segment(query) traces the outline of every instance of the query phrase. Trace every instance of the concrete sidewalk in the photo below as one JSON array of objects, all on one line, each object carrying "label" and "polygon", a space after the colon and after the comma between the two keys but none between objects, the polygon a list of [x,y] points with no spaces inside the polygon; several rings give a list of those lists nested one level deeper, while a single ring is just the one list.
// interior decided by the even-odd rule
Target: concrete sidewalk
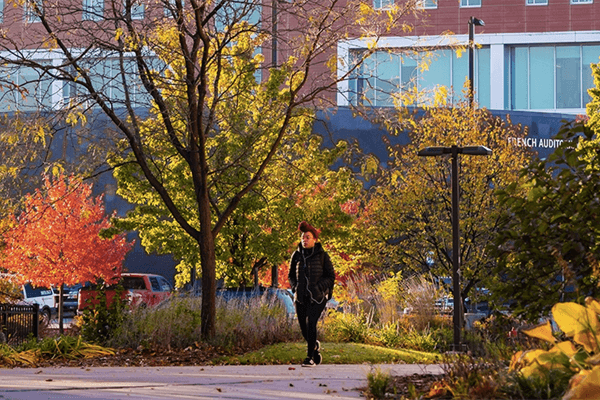
[{"label": "concrete sidewalk", "polygon": [[[251,400],[284,399],[354,399],[363,397],[358,389],[367,386],[367,374],[372,368],[368,365],[345,365],[323,364],[309,369],[298,365],[240,366],[169,367],[33,368],[0,369],[0,399],[25,399],[30,400],[53,399],[245,399]],[[439,365],[384,365],[375,365],[391,375],[411,375],[417,373],[443,373]]]}]

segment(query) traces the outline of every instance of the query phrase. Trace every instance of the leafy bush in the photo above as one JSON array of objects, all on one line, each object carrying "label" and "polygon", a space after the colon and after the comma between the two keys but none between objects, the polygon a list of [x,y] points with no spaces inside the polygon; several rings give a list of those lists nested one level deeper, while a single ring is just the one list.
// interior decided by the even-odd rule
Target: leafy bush
[{"label": "leafy bush", "polygon": [[126,309],[128,306],[127,301],[121,298],[124,288],[118,287],[110,305],[111,306],[107,306],[107,298],[106,291],[102,289],[97,290],[94,300],[94,304],[85,309],[79,321],[81,330],[81,334],[84,340],[94,343],[103,344],[107,343],[124,321]]},{"label": "leafy bush", "polygon": [[367,396],[371,398],[378,399],[382,399],[386,397],[386,393],[390,388],[390,384],[392,379],[390,373],[382,371],[379,367],[372,367],[370,372],[367,375],[367,385],[368,391]]},{"label": "leafy bush", "polygon": [[399,328],[397,323],[386,323],[379,329],[374,332],[374,334],[379,340],[380,344],[387,347],[394,348],[400,347],[402,340],[399,332]]},{"label": "leafy bush", "polygon": [[425,351],[430,352],[435,351],[438,345],[438,340],[435,334],[431,330],[427,329],[419,331],[412,329],[400,336],[399,346],[403,348],[421,351]]},{"label": "leafy bush", "polygon": [[569,400],[597,398],[600,388],[600,318],[600,302],[588,297],[585,306],[575,303],[557,303],[552,309],[552,315],[557,325],[567,339],[559,342],[553,333],[550,322],[523,332],[529,336],[543,340],[553,346],[548,350],[540,349],[516,352],[511,362],[511,370],[515,372],[516,382],[514,386],[525,392],[531,390],[544,395],[555,396],[569,389],[564,398]]},{"label": "leafy bush", "polygon": [[330,311],[324,320],[323,327],[323,336],[324,340],[335,342],[370,343],[372,342],[370,324],[367,317],[363,313],[357,314],[342,312]]}]

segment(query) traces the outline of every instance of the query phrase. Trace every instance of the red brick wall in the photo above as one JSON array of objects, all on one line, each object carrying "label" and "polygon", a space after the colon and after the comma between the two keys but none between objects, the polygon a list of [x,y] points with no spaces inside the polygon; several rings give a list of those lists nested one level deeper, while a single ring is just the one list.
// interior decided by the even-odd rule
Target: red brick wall
[{"label": "red brick wall", "polygon": [[424,24],[415,21],[415,25],[419,26],[413,34],[422,35],[438,35],[445,31],[450,31],[456,34],[468,34],[468,17],[474,16],[485,21],[485,27],[476,27],[476,33],[546,32],[600,30],[600,0],[596,0],[591,4],[570,4],[570,0],[549,0],[549,5],[526,5],[526,0],[482,0],[482,6],[473,8],[461,8],[458,0],[438,0],[438,8],[425,10],[428,21]]}]

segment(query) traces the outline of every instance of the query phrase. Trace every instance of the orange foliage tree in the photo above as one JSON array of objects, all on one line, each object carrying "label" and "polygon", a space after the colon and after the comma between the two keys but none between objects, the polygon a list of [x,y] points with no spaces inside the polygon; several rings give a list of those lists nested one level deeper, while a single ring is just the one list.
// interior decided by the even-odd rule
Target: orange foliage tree
[{"label": "orange foliage tree", "polygon": [[[110,238],[102,238],[99,232],[110,227],[109,217],[106,215],[102,196],[92,197],[92,185],[83,183],[81,179],[73,176],[66,177],[62,175],[51,181],[47,176],[44,180],[44,189],[26,196],[24,211],[17,217],[13,216],[13,227],[4,238],[6,243],[2,260],[3,267],[19,276],[23,280],[38,286],[54,286],[62,289],[63,285],[69,285],[102,279],[109,283],[115,282],[120,276],[125,255],[131,248],[134,242],[127,242],[125,235],[117,235]],[[59,309],[59,318],[62,323],[62,310]]]}]

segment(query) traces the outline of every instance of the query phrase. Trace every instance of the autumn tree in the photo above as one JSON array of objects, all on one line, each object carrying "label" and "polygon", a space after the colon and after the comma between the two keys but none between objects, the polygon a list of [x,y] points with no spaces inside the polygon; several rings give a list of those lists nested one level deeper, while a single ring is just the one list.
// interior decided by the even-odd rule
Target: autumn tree
[{"label": "autumn tree", "polygon": [[13,227],[6,235],[6,245],[2,254],[2,266],[25,281],[37,286],[60,287],[59,321],[62,334],[62,289],[64,285],[71,285],[88,281],[95,282],[99,277],[107,282],[115,282],[120,275],[123,261],[132,244],[127,242],[124,235],[119,235],[108,238],[101,237],[101,231],[110,228],[109,216],[105,212],[102,197],[92,198],[92,186],[73,176],[68,177],[61,175],[52,181],[48,176],[44,180],[44,190],[37,190],[32,194],[26,196],[23,210],[18,217],[13,217]]},{"label": "autumn tree", "polygon": [[547,316],[555,302],[574,301],[599,294],[600,266],[600,249],[598,245],[600,206],[600,164],[598,156],[600,150],[599,125],[600,83],[600,65],[592,64],[595,86],[589,92],[592,98],[587,107],[588,122],[581,121],[565,124],[555,138],[563,142],[546,160],[534,160],[522,173],[520,178],[499,193],[501,206],[505,211],[501,220],[501,231],[490,250],[492,255],[498,258],[498,265],[495,271],[493,285],[495,297],[501,302],[507,302],[514,313],[534,321],[541,316]]},{"label": "autumn tree", "polygon": [[[69,95],[60,104],[76,113],[92,106],[112,122],[123,160],[130,154],[138,165],[149,192],[156,192],[171,215],[167,217],[198,244],[202,279],[202,336],[214,336],[216,262],[215,241],[241,201],[261,180],[281,145],[294,131],[305,107],[322,106],[335,97],[338,82],[347,79],[354,70],[351,66],[346,73],[337,74],[338,57],[333,51],[341,40],[368,34],[373,48],[381,34],[393,28],[408,31],[412,27],[402,23],[404,16],[415,14],[419,1],[411,0],[392,6],[378,14],[367,3],[351,0],[272,2],[218,0],[214,2],[169,0],[138,2],[127,0],[123,2],[104,2],[101,7],[88,6],[88,2],[28,1],[28,19],[23,26],[23,13],[6,12],[3,24],[16,26],[0,38],[1,59],[3,66],[31,68],[44,77],[63,83],[60,93]],[[159,174],[164,160],[147,148],[149,141],[162,143],[167,158],[176,153],[182,161],[180,167],[189,178],[192,186],[183,189],[192,192],[194,202],[191,209],[179,209],[177,199],[183,188],[174,189]],[[219,186],[221,180],[228,181],[229,177],[237,178],[237,185]],[[53,60],[50,64],[37,55],[47,55],[50,48]],[[260,86],[251,85],[250,79],[260,80]],[[265,57],[270,49],[277,57]]]},{"label": "autumn tree", "polygon": [[486,247],[498,232],[500,211],[494,191],[507,185],[517,179],[520,168],[526,164],[530,156],[525,149],[513,146],[508,138],[524,136],[522,127],[512,125],[509,118],[505,120],[492,116],[486,109],[473,109],[464,104],[451,107],[430,107],[406,120],[390,120],[396,132],[407,132],[411,142],[406,145],[388,144],[390,158],[385,169],[373,165],[375,183],[369,190],[355,227],[366,249],[372,252],[366,259],[392,271],[402,271],[404,276],[426,272],[439,276],[452,276],[451,178],[451,162],[449,157],[417,157],[418,150],[431,146],[459,146],[482,145],[493,149],[492,157],[459,156],[460,248],[462,287],[462,298],[466,298],[471,290],[488,276],[495,262],[486,251]]},{"label": "autumn tree", "polygon": [[[352,221],[340,206],[359,195],[361,185],[350,169],[343,167],[332,169],[332,165],[346,149],[345,142],[338,142],[334,148],[323,148],[322,138],[312,133],[309,114],[301,122],[283,143],[262,178],[242,200],[223,227],[216,241],[216,275],[229,287],[242,287],[251,286],[256,272],[270,270],[273,266],[289,260],[293,246],[298,243],[298,222],[307,219],[320,228],[328,241],[341,239],[344,228]],[[180,261],[176,281],[179,287],[190,281],[191,272],[199,262],[198,243],[168,218],[169,212],[156,193],[150,193],[137,165],[124,159],[112,159],[111,163],[123,165],[113,173],[119,184],[118,194],[137,206],[124,217],[112,220],[119,229],[139,231],[142,244],[148,252],[171,254]],[[148,151],[162,152],[164,161],[160,169],[161,179],[174,191],[179,187],[180,195],[175,198],[179,209],[192,209],[195,202],[190,176],[180,167],[183,160],[176,154],[164,158],[164,146],[155,143],[148,145]],[[218,187],[223,192],[230,191],[242,182],[244,177],[228,175],[219,180]],[[247,160],[247,165],[251,165],[251,160]],[[238,140],[233,134],[231,139]]]}]

